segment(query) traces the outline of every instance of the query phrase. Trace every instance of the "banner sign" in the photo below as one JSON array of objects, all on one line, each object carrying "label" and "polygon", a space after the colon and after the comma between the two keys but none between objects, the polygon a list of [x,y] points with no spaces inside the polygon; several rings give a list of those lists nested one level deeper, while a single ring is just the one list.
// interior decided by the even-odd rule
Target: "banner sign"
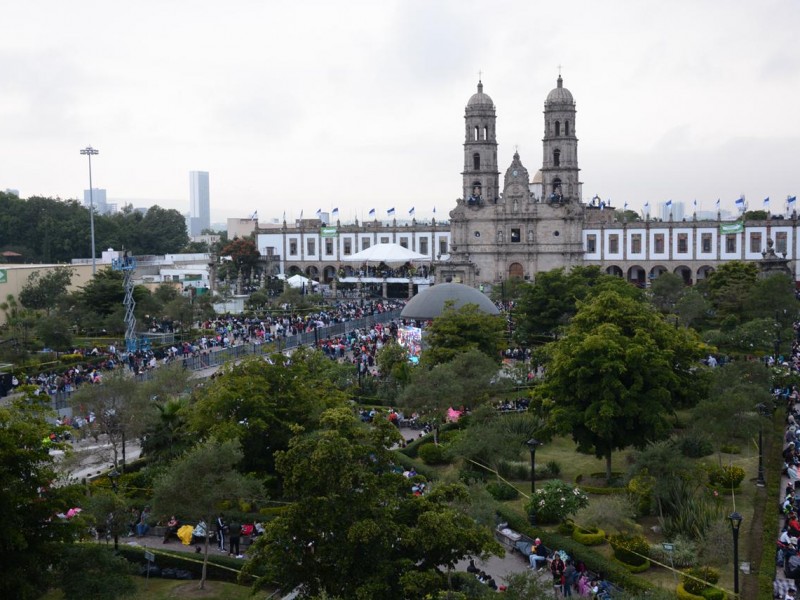
[{"label": "banner sign", "polygon": [[744,230],[743,221],[737,221],[733,223],[721,224],[720,227],[720,233],[724,235],[725,234],[734,234],[743,232]]},{"label": "banner sign", "polygon": [[320,230],[320,234],[322,238],[334,238],[338,236],[337,229],[336,227],[322,227]]}]

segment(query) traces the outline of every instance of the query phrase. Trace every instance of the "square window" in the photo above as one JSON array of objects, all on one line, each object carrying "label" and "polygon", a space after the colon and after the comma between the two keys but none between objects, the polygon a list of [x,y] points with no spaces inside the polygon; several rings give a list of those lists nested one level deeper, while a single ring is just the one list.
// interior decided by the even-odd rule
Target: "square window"
[{"label": "square window", "polygon": [[440,239],[439,242],[439,254],[442,255],[446,255],[448,252],[448,244],[446,239]]},{"label": "square window", "polygon": [[352,254],[352,240],[346,237],[343,241],[343,251],[344,255],[348,255]]},{"label": "square window", "polygon": [[726,235],[726,253],[735,253],[737,249],[736,236],[735,234]]},{"label": "square window", "polygon": [[609,253],[614,254],[619,252],[619,234],[610,234],[609,237]]},{"label": "square window", "polygon": [[401,237],[400,240],[400,246],[407,249],[408,247],[408,238],[406,237]]},{"label": "square window", "polygon": [[428,253],[428,239],[426,238],[421,238],[419,241],[419,253],[427,255]]},{"label": "square window", "polygon": [[775,240],[775,251],[778,253],[783,254],[787,253],[788,243],[788,236],[787,232],[777,232]]},{"label": "square window", "polygon": [[703,233],[701,237],[701,249],[703,253],[710,253],[712,250],[712,233]]},{"label": "square window", "polygon": [[289,245],[289,254],[293,256],[296,256],[298,252],[298,247],[297,240],[290,240]]},{"label": "square window", "polygon": [[688,253],[688,234],[684,233],[679,233],[677,243],[678,243],[677,252],[679,253]]},{"label": "square window", "polygon": [[325,238],[325,254],[329,256],[333,254],[333,239],[329,238]]},{"label": "square window", "polygon": [[631,252],[635,254],[641,253],[642,249],[642,234],[633,234],[631,237]]},{"label": "square window", "polygon": [[371,243],[369,238],[363,238],[362,241],[362,250],[368,249],[369,248]]},{"label": "square window", "polygon": [[750,232],[750,253],[757,253],[762,251],[761,242],[761,232]]},{"label": "square window", "polygon": [[664,238],[664,234],[654,234],[654,253],[664,253],[664,249],[665,247],[664,242],[665,242]]},{"label": "square window", "polygon": [[312,238],[308,239],[307,240],[307,254],[310,255],[314,255],[316,252],[316,246],[315,242],[316,240]]},{"label": "square window", "polygon": [[389,237],[387,236],[383,236],[379,239],[381,240],[380,243],[384,244],[389,243]]},{"label": "square window", "polygon": [[587,235],[586,242],[586,252],[591,253],[596,253],[596,235],[592,234]]},{"label": "square window", "polygon": [[511,230],[510,241],[513,243],[519,243],[521,240],[521,230],[518,228],[512,228]]}]

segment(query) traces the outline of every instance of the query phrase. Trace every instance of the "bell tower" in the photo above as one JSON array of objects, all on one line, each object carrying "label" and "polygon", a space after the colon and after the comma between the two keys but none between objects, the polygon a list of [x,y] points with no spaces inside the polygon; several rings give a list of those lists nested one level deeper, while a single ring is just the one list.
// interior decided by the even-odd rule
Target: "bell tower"
[{"label": "bell tower", "polygon": [[476,93],[471,96],[465,110],[465,130],[463,184],[463,199],[465,205],[475,207],[497,204],[499,196],[499,173],[497,164],[496,117],[495,107],[491,98],[483,92],[483,83],[479,80]]},{"label": "bell tower", "polygon": [[575,104],[571,92],[563,86],[563,80],[559,73],[556,87],[548,94],[544,107],[544,127],[542,181],[542,201],[548,203],[563,204],[581,201],[581,184],[579,180],[579,172],[577,154],[577,143],[575,118],[576,114]]}]

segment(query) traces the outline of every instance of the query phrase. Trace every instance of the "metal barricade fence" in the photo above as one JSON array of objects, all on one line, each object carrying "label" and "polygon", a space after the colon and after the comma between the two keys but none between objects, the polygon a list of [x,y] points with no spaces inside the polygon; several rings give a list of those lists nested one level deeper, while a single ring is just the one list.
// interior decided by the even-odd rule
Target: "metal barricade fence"
[{"label": "metal barricade fence", "polygon": [[[228,362],[240,359],[249,355],[259,355],[274,351],[282,351],[308,345],[314,345],[317,341],[339,336],[344,336],[355,330],[371,328],[378,323],[387,323],[400,317],[400,310],[395,310],[318,328],[316,332],[304,332],[293,336],[277,337],[270,342],[257,344],[249,343],[225,348],[215,351],[186,356],[175,360],[181,361],[185,369],[196,371],[220,366]],[[50,394],[54,410],[62,411],[68,409],[68,403],[69,393],[63,390]],[[135,375],[136,381],[146,381],[152,379],[152,371],[145,371]]]}]

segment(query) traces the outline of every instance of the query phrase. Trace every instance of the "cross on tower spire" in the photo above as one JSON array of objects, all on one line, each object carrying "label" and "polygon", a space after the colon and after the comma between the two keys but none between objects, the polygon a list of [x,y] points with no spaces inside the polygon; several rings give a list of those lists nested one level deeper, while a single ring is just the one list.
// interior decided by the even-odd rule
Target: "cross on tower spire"
[{"label": "cross on tower spire", "polygon": [[479,83],[482,79],[482,70],[479,70],[478,74],[479,76]]}]

